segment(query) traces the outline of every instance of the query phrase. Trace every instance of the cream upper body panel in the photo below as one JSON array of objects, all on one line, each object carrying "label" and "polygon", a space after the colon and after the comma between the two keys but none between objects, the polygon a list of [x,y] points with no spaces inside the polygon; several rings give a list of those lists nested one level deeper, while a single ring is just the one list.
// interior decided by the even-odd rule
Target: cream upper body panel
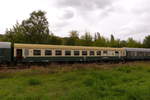
[{"label": "cream upper body panel", "polygon": [[[65,56],[64,52],[66,51],[64,50],[71,50],[71,55],[74,56],[73,53],[73,51],[80,51],[80,56],[82,56],[82,51],[84,51],[84,50],[88,52],[88,54],[86,55],[90,56],[89,53],[91,51],[95,51],[95,55],[97,51],[101,51],[101,56],[125,56],[126,52],[125,54],[125,49],[123,48],[118,48],[102,47],[95,47],[79,46],[71,46],[55,45],[49,45],[33,44],[16,44],[18,43],[14,44],[14,50],[15,48],[14,53],[15,55],[16,53],[16,49],[23,49],[24,52],[25,49],[29,49],[29,56],[33,56],[33,50],[40,50],[42,51],[41,56],[45,56],[44,53],[45,50],[50,50],[48,49],[52,50],[52,56],[55,56],[55,50],[62,50],[62,56]],[[118,51],[118,55],[115,55],[115,51]],[[104,51],[107,51],[107,54],[104,53]],[[96,54],[95,56],[97,56]]]},{"label": "cream upper body panel", "polygon": [[56,45],[48,45],[34,44],[16,44],[18,43],[14,44],[14,48],[22,48],[37,49],[62,49],[66,50],[64,49],[71,50],[106,50],[119,51],[123,51],[126,49],[122,48],[117,48],[103,47],[94,47],[80,46],[70,46]]}]

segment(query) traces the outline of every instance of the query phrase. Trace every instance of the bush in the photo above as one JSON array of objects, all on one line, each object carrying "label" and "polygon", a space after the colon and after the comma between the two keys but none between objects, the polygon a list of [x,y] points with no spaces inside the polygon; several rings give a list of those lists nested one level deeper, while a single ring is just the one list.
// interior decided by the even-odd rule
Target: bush
[{"label": "bush", "polygon": [[95,81],[93,78],[88,78],[84,80],[83,83],[84,85],[88,87],[93,86],[93,85]]},{"label": "bush", "polygon": [[118,71],[126,73],[131,73],[132,69],[133,68],[129,67],[124,66],[126,67],[121,67],[117,68]]},{"label": "bush", "polygon": [[32,86],[39,85],[41,84],[41,81],[37,79],[29,79],[28,82],[28,84]]}]

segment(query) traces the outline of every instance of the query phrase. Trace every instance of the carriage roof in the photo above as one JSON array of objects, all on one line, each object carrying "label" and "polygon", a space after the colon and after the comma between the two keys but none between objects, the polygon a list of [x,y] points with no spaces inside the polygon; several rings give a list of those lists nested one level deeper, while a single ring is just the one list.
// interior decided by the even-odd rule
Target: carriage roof
[{"label": "carriage roof", "polygon": [[125,49],[123,48],[117,48],[103,47],[96,47],[82,46],[72,46],[58,45],[50,45],[36,44],[21,44],[15,43],[14,46],[16,48],[23,48],[38,49],[67,49],[78,50],[76,49],[83,50],[117,50],[121,51]]},{"label": "carriage roof", "polygon": [[0,48],[11,48],[11,43],[9,42],[0,42]]},{"label": "carriage roof", "polygon": [[143,52],[143,51],[146,52],[150,52],[150,49],[146,48],[125,48],[126,51],[132,51]]}]

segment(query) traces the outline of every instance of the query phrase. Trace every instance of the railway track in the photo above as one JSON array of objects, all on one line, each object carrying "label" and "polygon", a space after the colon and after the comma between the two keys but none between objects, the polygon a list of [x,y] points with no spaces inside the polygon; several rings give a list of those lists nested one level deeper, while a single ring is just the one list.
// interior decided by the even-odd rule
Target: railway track
[{"label": "railway track", "polygon": [[19,65],[14,66],[10,66],[6,64],[2,64],[4,65],[0,65],[0,70],[11,69],[27,69],[31,67],[29,66],[25,66],[21,64]]}]

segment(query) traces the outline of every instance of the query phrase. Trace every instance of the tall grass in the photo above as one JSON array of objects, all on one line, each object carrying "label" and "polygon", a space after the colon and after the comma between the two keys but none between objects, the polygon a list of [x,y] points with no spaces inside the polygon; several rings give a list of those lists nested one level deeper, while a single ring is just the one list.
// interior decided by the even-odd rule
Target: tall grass
[{"label": "tall grass", "polygon": [[46,67],[40,67],[34,66],[29,69],[19,70],[1,70],[0,73],[0,99],[3,100],[149,100],[150,98],[150,62],[131,62],[133,63],[121,64],[77,64],[69,65],[71,64],[61,65],[50,65]]}]

